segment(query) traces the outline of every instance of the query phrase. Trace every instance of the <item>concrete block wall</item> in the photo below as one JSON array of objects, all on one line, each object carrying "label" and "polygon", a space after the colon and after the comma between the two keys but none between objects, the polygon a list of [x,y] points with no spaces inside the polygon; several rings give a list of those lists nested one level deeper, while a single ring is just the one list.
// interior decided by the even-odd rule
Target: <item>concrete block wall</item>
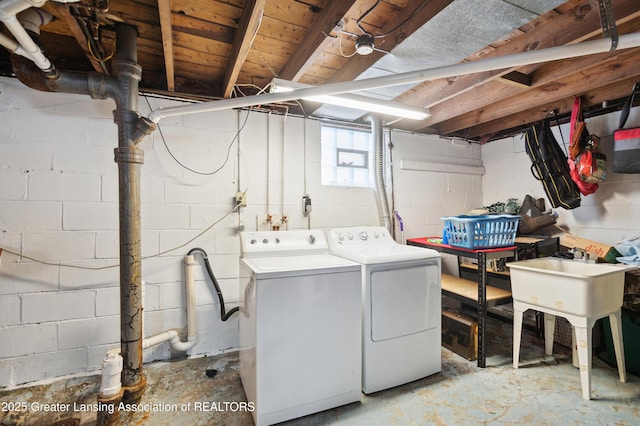
[{"label": "concrete block wall", "polygon": [[[407,133],[393,132],[391,136],[393,147],[393,180],[395,208],[401,216],[404,224],[404,238],[442,235],[443,225],[442,217],[463,214],[482,206],[482,174],[460,173],[468,167],[475,167],[478,171],[482,169],[481,151],[479,145],[432,135],[416,135]],[[457,274],[457,258],[446,254],[442,256],[442,270],[451,274]],[[397,221],[395,227],[397,242],[402,240]]]},{"label": "concrete block wall", "polygon": [[[113,122],[113,101],[95,101],[86,96],[39,92],[26,87],[14,79],[0,77],[0,201],[0,247],[6,249],[0,260],[0,389],[65,375],[97,371],[107,351],[119,346],[118,198],[117,167],[112,155],[117,142],[117,128]],[[379,224],[375,198],[372,189],[323,187],[320,183],[320,125],[317,121],[256,111],[227,111],[169,118],[161,121],[162,136],[158,130],[141,142],[146,155],[142,170],[142,246],[146,337],[186,325],[183,256],[193,247],[202,247],[207,253],[230,310],[238,304],[238,228],[268,230],[267,216],[272,215],[275,224],[287,215],[287,229],[316,228]],[[479,204],[481,177],[394,169],[395,207],[404,217],[406,237],[440,233],[440,216],[461,213]],[[236,315],[222,323],[217,297],[200,259],[196,256],[198,342],[189,352],[190,357],[237,349],[238,328]],[[480,159],[478,147],[437,138],[393,133],[394,160],[438,157],[446,162]],[[146,115],[155,107],[179,104],[174,101],[152,98],[140,100],[140,113]],[[171,357],[167,344],[145,351],[145,361]],[[248,206],[229,215],[237,191],[246,191]],[[310,194],[314,208],[309,222],[301,213],[302,195]],[[207,174],[195,174],[177,163],[168,151],[187,167]]]},{"label": "concrete block wall", "polygon": [[[558,208],[554,210],[558,213],[557,225],[565,231],[605,244],[614,245],[622,240],[639,234],[638,224],[640,220],[640,174],[626,174],[614,173],[611,169],[613,154],[613,133],[618,125],[620,111],[586,120],[588,131],[601,137],[601,150],[607,157],[606,181],[601,183],[595,193],[582,197],[580,207],[569,210]],[[497,201],[505,201],[509,198],[517,198],[521,200],[528,194],[536,198],[545,198],[547,208],[552,207],[545,194],[542,184],[533,177],[530,171],[531,162],[524,148],[524,137],[520,135],[489,143],[482,147],[482,156],[486,169],[482,191],[484,204],[489,205]],[[551,127],[558,143],[569,142],[569,124]],[[640,108],[636,107],[632,109],[626,127],[640,126]]]}]

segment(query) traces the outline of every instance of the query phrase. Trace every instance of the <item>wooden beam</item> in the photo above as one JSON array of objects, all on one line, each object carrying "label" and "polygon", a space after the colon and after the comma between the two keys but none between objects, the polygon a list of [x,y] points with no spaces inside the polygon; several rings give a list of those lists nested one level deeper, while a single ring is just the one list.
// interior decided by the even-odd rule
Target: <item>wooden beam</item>
[{"label": "wooden beam", "polygon": [[88,41],[76,18],[71,15],[69,6],[56,2],[47,2],[42,8],[67,24],[68,28],[96,72],[105,73],[105,70],[100,62],[90,51],[88,45]]},{"label": "wooden beam", "polygon": [[538,105],[542,105],[583,94],[596,89],[606,86],[619,79],[626,79],[640,75],[640,69],[637,65],[639,48],[622,50],[616,55],[612,55],[608,60],[593,64],[589,67],[538,86],[532,90],[516,94],[510,97],[506,97],[485,108],[479,108],[463,115],[459,115],[449,120],[440,123],[438,127],[443,134],[450,134],[459,130],[476,126],[480,123],[490,122],[512,115],[514,111],[522,109],[521,105],[527,105],[528,109]]},{"label": "wooden beam", "polygon": [[[455,121],[457,117],[490,107],[491,104],[498,102],[505,98],[515,99],[526,94],[526,90],[532,90],[544,86],[548,87],[554,83],[571,75],[578,75],[582,71],[612,57],[611,52],[602,54],[562,61],[557,61],[543,65],[529,75],[531,82],[530,86],[506,85],[498,81],[489,81],[474,90],[462,92],[454,98],[446,102],[440,103],[430,108],[430,117],[418,123],[415,129],[430,127],[442,122]],[[513,105],[514,109],[520,108],[521,104],[517,102]]]},{"label": "wooden beam", "polygon": [[172,31],[171,12],[171,0],[158,0],[158,7],[161,31],[166,78],[167,90],[171,92],[175,91],[175,77],[174,68],[173,45]]},{"label": "wooden beam", "polygon": [[500,77],[500,81],[520,88],[529,88],[532,84],[530,75],[522,73],[518,71],[513,71]]},{"label": "wooden beam", "polygon": [[356,0],[330,0],[328,5],[317,18],[307,32],[304,38],[296,49],[296,53],[292,55],[286,64],[284,65],[279,73],[279,77],[286,80],[295,81],[299,80],[323,51],[332,39],[329,35],[344,16],[356,2]]},{"label": "wooden beam", "polygon": [[[507,129],[512,129],[525,126],[548,117],[550,111],[559,111],[562,113],[570,113],[573,103],[573,97],[569,97],[548,104],[538,105],[530,109],[522,111],[516,114],[491,121],[469,128],[467,133],[469,138],[476,138],[482,135],[490,135],[498,133]],[[583,97],[583,108],[594,105],[598,105],[604,102],[619,99],[623,99],[628,96],[631,89],[638,80],[639,76],[634,76],[624,80],[618,80],[616,83],[597,88],[586,93]],[[568,143],[568,134],[565,134],[565,142]]]},{"label": "wooden beam", "polygon": [[235,34],[231,51],[226,68],[222,86],[223,94],[224,98],[229,98],[239,74],[240,70],[248,55],[253,40],[259,29],[265,6],[266,0],[247,0],[244,5],[242,15]]}]

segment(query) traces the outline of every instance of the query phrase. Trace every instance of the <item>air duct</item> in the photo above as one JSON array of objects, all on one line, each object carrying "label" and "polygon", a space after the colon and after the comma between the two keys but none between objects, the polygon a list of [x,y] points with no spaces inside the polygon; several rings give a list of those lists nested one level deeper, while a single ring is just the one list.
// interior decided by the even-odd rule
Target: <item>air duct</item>
[{"label": "air duct", "polygon": [[385,180],[384,154],[383,131],[380,118],[374,115],[370,114],[365,117],[371,124],[371,133],[374,144],[374,169],[375,179],[374,190],[380,222],[380,225],[385,227],[391,232],[391,224],[389,203],[386,191]]}]

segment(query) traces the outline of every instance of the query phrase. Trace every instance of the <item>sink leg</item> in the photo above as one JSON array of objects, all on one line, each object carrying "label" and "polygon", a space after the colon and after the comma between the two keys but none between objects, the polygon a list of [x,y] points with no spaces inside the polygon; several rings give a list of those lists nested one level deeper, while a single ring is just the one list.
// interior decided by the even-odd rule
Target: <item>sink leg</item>
[{"label": "sink leg", "polygon": [[519,310],[514,306],[514,313],[513,336],[513,366],[516,370],[518,368],[519,360],[520,347],[522,327],[523,315],[523,311]]},{"label": "sink leg", "polygon": [[575,328],[572,324],[571,329],[571,339],[572,359],[572,363],[575,368],[579,368],[580,367],[578,357],[578,353],[577,349],[576,338]]},{"label": "sink leg", "polygon": [[619,308],[617,311],[609,315],[609,319],[616,358],[618,368],[619,376],[621,382],[626,382],[626,373],[625,364],[624,347],[622,335],[621,316],[621,311]]},{"label": "sink leg", "polygon": [[592,331],[591,327],[575,327],[577,350],[578,348],[578,355],[583,398],[588,400],[590,399],[591,383],[592,348],[592,336],[591,338]]},{"label": "sink leg", "polygon": [[544,323],[545,343],[545,355],[551,356],[553,352],[553,348],[555,327],[555,315],[544,313],[544,319],[545,325]]}]

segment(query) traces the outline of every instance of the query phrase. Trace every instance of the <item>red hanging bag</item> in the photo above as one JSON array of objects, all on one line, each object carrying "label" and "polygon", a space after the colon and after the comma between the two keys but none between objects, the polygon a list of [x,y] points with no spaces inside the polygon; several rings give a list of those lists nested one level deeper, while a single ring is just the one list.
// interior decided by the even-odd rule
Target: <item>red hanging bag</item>
[{"label": "red hanging bag", "polygon": [[598,188],[598,184],[604,181],[606,174],[606,156],[598,151],[599,143],[599,137],[589,134],[583,117],[580,97],[575,97],[571,118],[569,156],[567,160],[569,165],[570,175],[582,195],[588,195],[595,192]]}]

